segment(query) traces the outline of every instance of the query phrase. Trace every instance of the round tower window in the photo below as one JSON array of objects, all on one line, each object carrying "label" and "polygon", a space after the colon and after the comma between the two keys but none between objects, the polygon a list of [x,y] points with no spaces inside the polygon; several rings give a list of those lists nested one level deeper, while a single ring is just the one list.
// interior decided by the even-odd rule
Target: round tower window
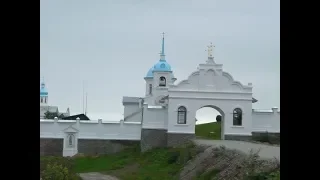
[{"label": "round tower window", "polygon": [[161,64],[160,67],[161,68],[165,68],[165,64]]}]

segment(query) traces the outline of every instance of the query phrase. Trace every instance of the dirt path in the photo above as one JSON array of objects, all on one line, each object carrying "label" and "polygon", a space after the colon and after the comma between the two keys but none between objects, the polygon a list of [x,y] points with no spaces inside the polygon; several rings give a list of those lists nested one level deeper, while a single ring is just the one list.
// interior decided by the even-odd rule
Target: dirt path
[{"label": "dirt path", "polygon": [[105,175],[100,173],[95,172],[91,172],[89,173],[81,173],[79,174],[82,179],[85,180],[120,180],[117,178],[109,175]]}]

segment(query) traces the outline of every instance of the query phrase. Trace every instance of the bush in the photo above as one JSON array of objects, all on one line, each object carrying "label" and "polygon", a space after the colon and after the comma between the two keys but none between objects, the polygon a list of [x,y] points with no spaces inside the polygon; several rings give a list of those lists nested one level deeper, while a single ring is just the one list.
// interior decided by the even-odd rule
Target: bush
[{"label": "bush", "polygon": [[170,152],[167,162],[169,164],[171,164],[176,163],[179,158],[180,154],[179,152],[175,151],[171,152]]},{"label": "bush", "polygon": [[42,180],[79,180],[79,177],[75,174],[70,173],[67,168],[61,165],[55,164],[48,164],[45,170],[43,171],[42,176]]},{"label": "bush", "polygon": [[222,116],[221,115],[217,115],[216,117],[216,121],[219,122],[221,122]]},{"label": "bush", "polygon": [[40,172],[44,171],[47,167],[48,164],[55,164],[62,165],[62,166],[67,168],[68,170],[73,172],[74,163],[72,159],[70,158],[59,157],[51,156],[41,156],[40,159]]},{"label": "bush", "polygon": [[267,176],[267,180],[280,180],[280,170],[278,170],[276,171],[271,173]]},{"label": "bush", "polygon": [[40,176],[41,176],[43,180],[77,180],[81,178],[74,172],[74,164],[73,159],[69,158],[60,157],[48,156],[40,156]]}]

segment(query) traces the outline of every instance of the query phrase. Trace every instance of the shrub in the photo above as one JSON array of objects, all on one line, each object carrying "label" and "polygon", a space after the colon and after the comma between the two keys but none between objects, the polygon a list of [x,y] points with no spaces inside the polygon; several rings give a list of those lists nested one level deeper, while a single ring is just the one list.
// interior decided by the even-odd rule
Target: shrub
[{"label": "shrub", "polygon": [[53,164],[48,164],[45,170],[43,171],[42,176],[42,180],[77,180],[79,179],[76,174],[73,174],[69,172],[67,168],[62,166],[63,165]]},{"label": "shrub", "polygon": [[217,115],[216,117],[216,121],[219,122],[221,122],[222,116],[221,115]]},{"label": "shrub", "polygon": [[74,164],[73,159],[69,158],[60,157],[48,156],[40,156],[40,176],[41,176],[43,180],[77,180],[81,178],[74,172]]},{"label": "shrub", "polygon": [[72,159],[70,158],[59,157],[51,156],[43,156],[41,157],[40,158],[40,172],[44,171],[46,168],[48,164],[55,164],[62,165],[62,166],[67,168],[69,171],[73,171],[74,163]]},{"label": "shrub", "polygon": [[170,152],[167,162],[169,164],[171,164],[176,163],[179,158],[180,154],[179,152],[175,151],[171,152]]},{"label": "shrub", "polygon": [[275,171],[271,173],[267,176],[267,180],[280,180],[280,170],[276,170],[278,171]]}]

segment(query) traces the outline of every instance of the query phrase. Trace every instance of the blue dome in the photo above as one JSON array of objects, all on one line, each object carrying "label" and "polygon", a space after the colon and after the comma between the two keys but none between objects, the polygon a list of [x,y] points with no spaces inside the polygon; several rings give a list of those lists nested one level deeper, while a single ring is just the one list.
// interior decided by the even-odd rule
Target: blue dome
[{"label": "blue dome", "polygon": [[40,92],[40,97],[43,96],[48,96],[48,92],[46,88],[45,89],[45,84],[43,83],[41,83]]},{"label": "blue dome", "polygon": [[161,72],[171,72],[171,67],[165,60],[161,60],[156,64],[155,64],[153,68],[153,73],[154,71]]},{"label": "blue dome", "polygon": [[153,69],[155,68],[151,67],[153,68],[150,68],[146,76],[146,78],[153,78]]},{"label": "blue dome", "polygon": [[145,78],[153,78],[153,72],[172,72],[171,67],[170,63],[169,65],[165,60],[161,60],[159,61],[151,68],[149,70]]}]

